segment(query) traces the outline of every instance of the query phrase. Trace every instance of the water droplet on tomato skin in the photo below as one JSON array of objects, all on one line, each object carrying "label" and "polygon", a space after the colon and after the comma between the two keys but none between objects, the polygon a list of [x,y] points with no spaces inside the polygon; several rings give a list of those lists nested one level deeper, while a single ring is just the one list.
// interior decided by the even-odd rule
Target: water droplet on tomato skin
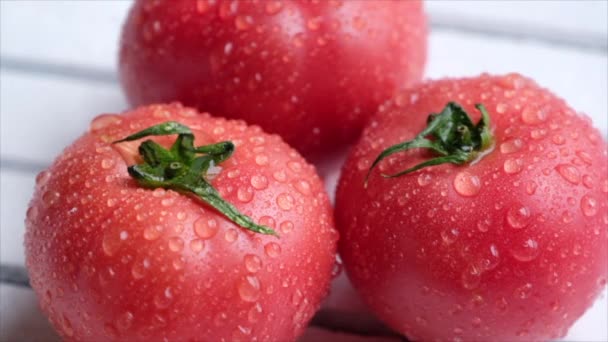
[{"label": "water droplet on tomato skin", "polygon": [[585,216],[589,217],[594,216],[597,214],[599,205],[596,199],[594,198],[590,195],[585,195],[581,198],[580,205],[581,210]]},{"label": "water droplet on tomato skin", "polygon": [[514,245],[510,250],[511,254],[516,260],[524,262],[528,262],[534,260],[538,255],[540,251],[539,250],[537,241],[531,238],[522,241]]},{"label": "water droplet on tomato skin", "polygon": [[118,316],[116,320],[115,325],[119,331],[126,331],[132,326],[134,319],[134,314],[129,311],[127,311]]},{"label": "water droplet on tomato skin", "polygon": [[504,161],[503,167],[504,171],[508,174],[515,174],[521,172],[523,168],[523,163],[521,159],[518,159],[510,158]]},{"label": "water droplet on tomato skin", "polygon": [[417,181],[420,186],[425,186],[431,183],[432,181],[432,177],[430,174],[426,173],[422,173],[418,176]]},{"label": "water droplet on tomato skin", "polygon": [[169,244],[169,249],[174,252],[179,252],[183,250],[184,245],[184,241],[179,237],[172,237],[169,239],[168,246]]},{"label": "water droplet on tomato skin", "polygon": [[274,242],[269,242],[271,243],[267,243],[264,247],[264,250],[266,255],[272,258],[276,258],[280,255],[282,250],[281,249],[280,245]]},{"label": "water droplet on tomato skin", "polygon": [[154,296],[154,303],[156,307],[160,309],[164,309],[168,308],[171,304],[173,300],[173,292],[171,288],[172,287],[166,287],[163,291]]},{"label": "water droplet on tomato skin", "polygon": [[257,190],[262,190],[267,188],[268,186],[268,180],[265,176],[261,175],[255,175],[251,178],[250,182],[253,188]]},{"label": "water droplet on tomato skin", "polygon": [[225,241],[231,243],[235,242],[238,238],[238,231],[235,229],[231,229],[233,228],[229,229],[225,232],[224,237]]},{"label": "water droplet on tomato skin", "polygon": [[163,227],[159,225],[155,226],[149,226],[144,229],[143,235],[144,239],[151,241],[157,239],[161,236],[163,231]]},{"label": "water droplet on tomato skin", "polygon": [[260,295],[260,290],[261,286],[259,280],[255,275],[249,275],[244,277],[239,281],[238,286],[238,293],[241,299],[246,302],[253,302],[257,301]]},{"label": "water droplet on tomato skin", "polygon": [[203,240],[199,239],[194,239],[190,241],[189,246],[191,251],[197,254],[201,252],[204,247],[204,243]]},{"label": "water droplet on tomato skin", "polygon": [[264,154],[260,154],[255,157],[255,161],[257,165],[262,166],[267,165],[269,161],[269,160],[268,156]]},{"label": "water droplet on tomato skin", "polygon": [[216,220],[203,217],[194,222],[193,227],[196,235],[202,239],[209,239],[213,237],[218,233],[219,227]]},{"label": "water droplet on tomato skin", "polygon": [[507,216],[506,216],[508,224],[513,228],[519,229],[527,226],[530,220],[531,216],[530,211],[527,207],[523,206],[512,206],[507,212]]},{"label": "water droplet on tomato skin", "polygon": [[35,181],[38,188],[43,187],[47,183],[51,176],[51,172],[45,170],[43,171],[42,171],[37,175]]},{"label": "water droplet on tomato skin", "polygon": [[286,234],[290,233],[293,229],[294,228],[294,224],[290,221],[285,221],[280,224],[280,228],[281,232]]},{"label": "water droplet on tomato skin", "polygon": [[267,0],[265,5],[265,9],[266,13],[270,15],[274,15],[280,12],[283,8],[283,4],[281,0]]},{"label": "water droplet on tomato skin", "polygon": [[237,199],[243,203],[247,203],[252,201],[254,196],[254,192],[252,188],[248,187],[239,187],[237,191]]},{"label": "water droplet on tomato skin", "polygon": [[285,210],[283,211],[288,211],[292,209],[294,205],[294,198],[290,195],[286,193],[282,193],[277,196],[276,201],[276,202],[280,209]]},{"label": "water droplet on tomato skin", "polygon": [[466,289],[473,289],[479,286],[481,279],[481,270],[477,269],[475,265],[470,264],[463,272],[461,278],[462,286]]},{"label": "water droplet on tomato skin", "polygon": [[262,307],[260,303],[256,303],[256,304],[252,306],[248,312],[248,321],[251,323],[255,323],[259,321],[259,320],[262,316],[263,311]]},{"label": "water droplet on tomato skin", "polygon": [[556,169],[561,176],[567,181],[573,184],[579,184],[580,180],[580,175],[579,171],[575,166],[567,164],[561,164],[557,166],[556,165]]},{"label": "water droplet on tomato skin", "polygon": [[453,186],[456,192],[462,196],[466,197],[470,197],[474,196],[478,194],[481,188],[481,182],[478,177],[467,172],[463,171],[456,175],[453,182]]},{"label": "water droplet on tomato skin", "polygon": [[452,229],[446,229],[441,232],[441,237],[445,245],[450,245],[456,241],[459,235],[459,231],[454,228],[450,228]]},{"label": "water droplet on tomato skin", "polygon": [[513,153],[518,151],[523,147],[523,143],[521,139],[516,138],[514,139],[503,142],[500,146],[500,150],[502,154],[508,154]]},{"label": "water droplet on tomato skin", "polygon": [[527,124],[536,125],[534,124],[539,124],[547,120],[548,114],[547,110],[543,108],[537,108],[530,106],[523,109],[521,115],[522,121]]},{"label": "water droplet on tomato skin", "polygon": [[257,256],[252,254],[246,254],[244,258],[244,264],[247,271],[253,273],[257,273],[262,267],[262,263],[261,259]]},{"label": "water droplet on tomato skin", "polygon": [[111,125],[115,125],[120,124],[122,120],[119,115],[111,114],[101,114],[93,119],[90,124],[89,130],[92,132],[95,132],[103,129]]}]

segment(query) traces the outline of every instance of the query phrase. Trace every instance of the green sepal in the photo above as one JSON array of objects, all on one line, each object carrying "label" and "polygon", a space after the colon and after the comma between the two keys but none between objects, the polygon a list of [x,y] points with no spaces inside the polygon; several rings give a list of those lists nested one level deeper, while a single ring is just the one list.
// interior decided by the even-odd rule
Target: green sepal
[{"label": "green sepal", "polygon": [[473,161],[485,150],[492,146],[494,140],[490,125],[490,118],[488,112],[482,104],[476,104],[476,108],[481,112],[482,116],[477,124],[473,124],[468,114],[461,106],[454,102],[449,102],[439,114],[430,114],[427,120],[427,127],[412,140],[396,144],[382,151],[372,163],[365,178],[364,186],[367,187],[369,176],[376,166],[384,159],[393,154],[406,151],[415,148],[422,148],[429,149],[438,156],[405,170],[392,174],[381,174],[387,178],[398,177],[416,171],[425,167],[447,163],[461,165]]},{"label": "green sepal", "polygon": [[222,198],[215,188],[205,179],[208,169],[213,165],[218,165],[229,158],[235,150],[234,144],[230,141],[196,147],[194,145],[194,136],[190,128],[177,122],[172,121],[159,124],[140,131],[114,143],[137,140],[150,136],[179,135],[169,150],[151,140],[147,140],[141,143],[138,149],[144,163],[128,166],[128,173],[140,186],[148,188],[161,188],[170,189],[195,196],[217,210],[239,226],[257,233],[279,236],[274,230],[266,226],[255,224],[251,218],[239,212],[237,208]]}]

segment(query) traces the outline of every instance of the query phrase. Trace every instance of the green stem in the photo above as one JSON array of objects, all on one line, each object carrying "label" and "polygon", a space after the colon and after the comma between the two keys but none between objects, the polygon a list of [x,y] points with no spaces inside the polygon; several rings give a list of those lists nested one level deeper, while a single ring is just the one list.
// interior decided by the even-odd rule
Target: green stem
[{"label": "green stem", "polygon": [[150,136],[157,136],[177,134],[179,136],[169,150],[151,140],[147,140],[141,143],[139,150],[143,163],[127,167],[131,177],[135,179],[140,186],[148,188],[165,188],[193,195],[214,208],[240,227],[258,233],[279,236],[274,230],[266,226],[255,224],[251,218],[239,212],[237,208],[222,198],[217,191],[204,177],[212,163],[216,165],[228,159],[234,151],[235,147],[232,142],[226,141],[214,144],[196,147],[193,146],[194,136],[189,127],[176,122],[166,122],[148,128],[113,143],[136,140]]},{"label": "green stem", "polygon": [[482,117],[475,126],[471,120],[468,114],[461,106],[454,102],[449,102],[439,114],[430,114],[427,123],[427,127],[413,139],[396,144],[382,151],[371,165],[365,178],[364,186],[367,187],[369,177],[377,165],[384,159],[393,154],[416,148],[427,148],[439,156],[423,162],[407,169],[390,175],[382,174],[383,177],[389,178],[398,177],[421,169],[430,166],[448,163],[460,165],[473,161],[484,151],[488,149],[493,145],[494,139],[490,126],[490,118],[488,112],[482,104],[476,104],[476,108],[481,112]]}]

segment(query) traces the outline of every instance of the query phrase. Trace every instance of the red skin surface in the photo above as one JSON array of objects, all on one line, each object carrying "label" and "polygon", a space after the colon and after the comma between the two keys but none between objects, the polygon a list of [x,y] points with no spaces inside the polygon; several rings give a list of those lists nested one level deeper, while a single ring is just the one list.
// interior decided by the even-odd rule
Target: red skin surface
[{"label": "red skin surface", "polygon": [[[475,78],[432,81],[400,94],[372,120],[344,166],[337,193],[336,221],[341,234],[339,249],[347,273],[364,300],[385,323],[413,340],[432,341],[531,341],[553,339],[564,336],[570,326],[589,307],[605,285],[607,273],[608,179],[606,144],[589,120],[575,113],[564,101],[520,75],[496,76],[483,75]],[[481,117],[474,104],[483,103],[490,113],[496,141],[494,149],[476,163],[464,166],[440,165],[394,179],[381,178],[380,173],[394,173],[427,159],[432,155],[417,150],[396,154],[381,162],[371,176],[367,190],[362,184],[369,165],[382,150],[396,143],[411,139],[425,127],[428,114],[440,112],[448,101],[458,101],[476,121]],[[478,183],[467,183],[468,177],[477,177]]]},{"label": "red skin surface", "polygon": [[[327,292],[335,259],[337,233],[333,227],[332,209],[322,183],[312,166],[277,136],[264,133],[257,127],[248,127],[241,121],[229,121],[174,104],[144,107],[119,115],[103,115],[93,120],[90,130],[65,150],[49,169],[38,175],[36,189],[26,221],[27,229],[25,240],[28,267],[32,286],[40,298],[43,310],[63,338],[70,341],[185,341],[291,341],[301,334]],[[230,139],[237,145],[234,155],[220,165],[223,170],[211,182],[224,198],[255,221],[275,229],[280,238],[250,232],[237,226],[207,205],[191,197],[171,191],[141,189],[127,173],[127,166],[133,163],[139,141],[114,145],[110,142],[167,120],[176,120],[192,128],[196,137],[196,146]],[[210,237],[203,231],[210,220],[215,223],[215,234]],[[175,136],[152,139],[168,145],[175,140]]]},{"label": "red skin surface", "polygon": [[131,11],[124,27],[120,47],[120,74],[123,87],[132,105],[179,100],[184,104],[228,118],[239,118],[282,136],[289,144],[306,154],[328,150],[357,138],[367,119],[377,111],[378,105],[393,96],[396,91],[421,79],[426,56],[426,19],[421,1],[218,1],[210,5],[207,1],[175,0],[137,1]]}]

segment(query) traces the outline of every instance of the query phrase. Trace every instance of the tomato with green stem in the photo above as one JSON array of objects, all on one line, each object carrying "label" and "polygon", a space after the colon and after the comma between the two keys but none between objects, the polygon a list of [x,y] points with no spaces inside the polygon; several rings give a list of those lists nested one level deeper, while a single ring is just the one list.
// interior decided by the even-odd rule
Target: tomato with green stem
[{"label": "tomato with green stem", "polygon": [[339,249],[348,275],[364,300],[380,318],[396,330],[412,339],[452,341],[480,340],[531,341],[560,338],[594,301],[606,284],[608,261],[606,242],[608,227],[608,164],[606,144],[588,119],[575,112],[562,100],[522,75],[506,75],[430,81],[401,93],[383,108],[370,123],[344,166],[337,192],[336,219],[341,235]]},{"label": "tomato with green stem", "polygon": [[102,115],[92,121],[90,130],[65,150],[50,167],[37,177],[36,190],[27,214],[25,239],[27,264],[32,286],[40,298],[41,307],[61,336],[69,341],[139,341],[164,340],[258,341],[293,340],[301,334],[327,292],[335,259],[337,234],[333,227],[331,205],[314,168],[276,135],[269,135],[242,122],[215,118],[177,104],[142,107],[120,115]]}]

